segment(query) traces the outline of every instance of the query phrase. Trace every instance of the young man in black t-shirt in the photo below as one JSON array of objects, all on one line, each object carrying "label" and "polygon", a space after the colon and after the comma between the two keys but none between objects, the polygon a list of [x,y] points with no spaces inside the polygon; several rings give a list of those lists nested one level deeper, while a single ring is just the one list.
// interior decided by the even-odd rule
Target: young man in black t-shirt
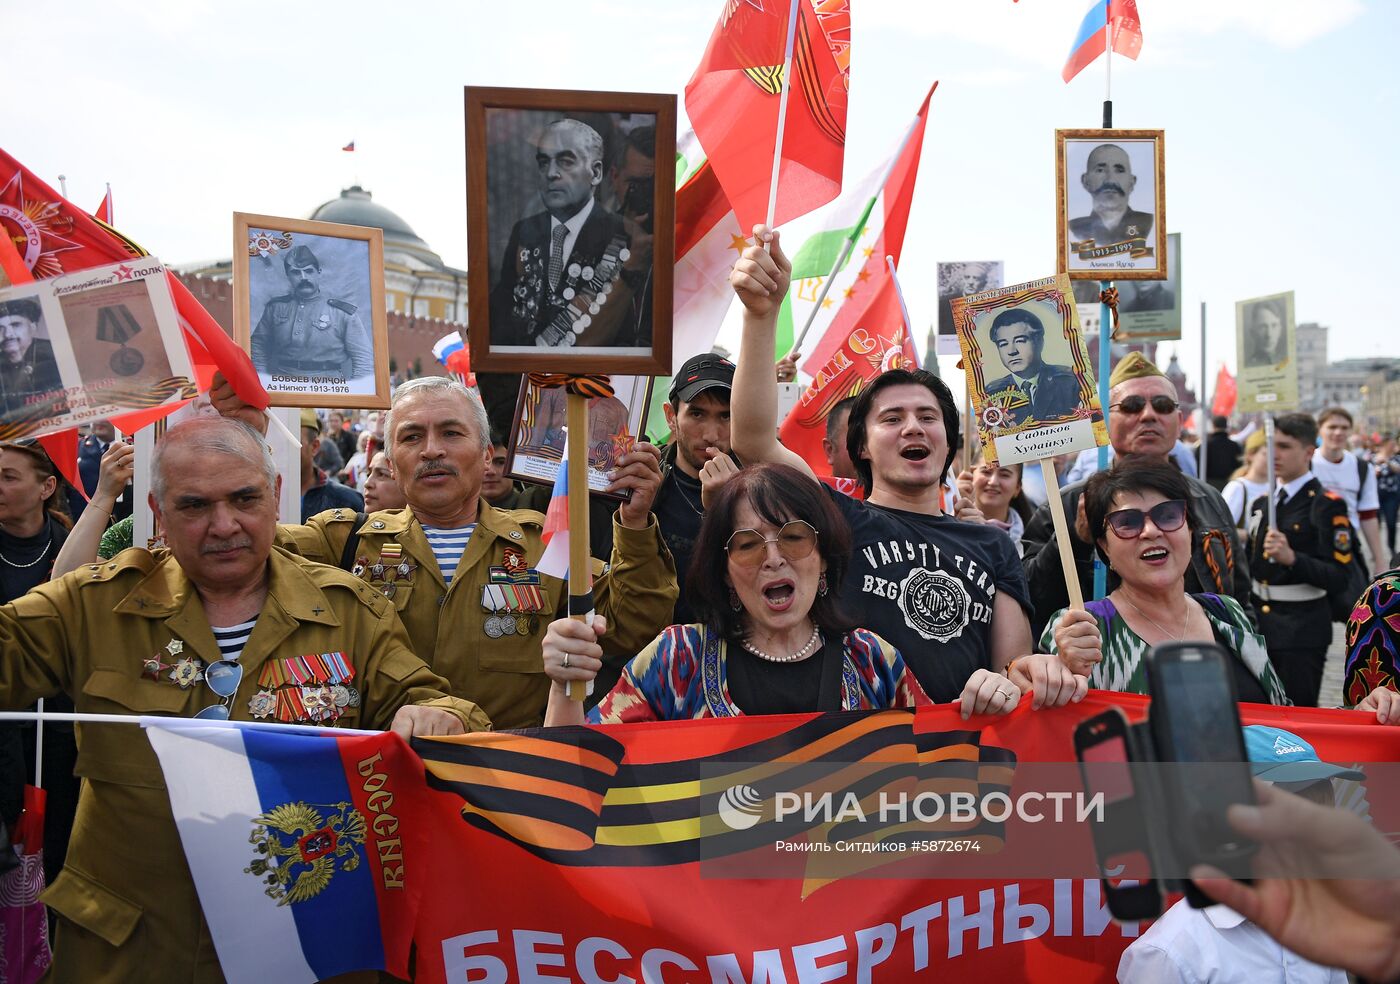
[{"label": "young man in black t-shirt", "polygon": [[[1013,707],[1022,693],[1034,690],[1036,703],[1063,703],[1084,692],[1087,685],[1051,656],[1032,656],[1027,583],[1011,541],[998,529],[949,517],[941,509],[941,487],[957,445],[959,412],[947,387],[929,372],[895,370],[882,374],[861,392],[851,410],[847,436],[848,449],[866,494],[863,503],[832,490],[832,497],[853,529],[853,558],[841,596],[847,614],[897,647],[935,703],[963,699],[964,711],[999,713]],[[789,286],[790,264],[780,249],[777,233],[755,229],[757,246],[745,251],[730,279],[745,307],[743,336],[732,400],[734,450],[744,462],[783,462],[811,474],[805,461],[776,440],[776,396],[771,367],[778,307]],[[1003,675],[1016,660],[1012,681]]]}]

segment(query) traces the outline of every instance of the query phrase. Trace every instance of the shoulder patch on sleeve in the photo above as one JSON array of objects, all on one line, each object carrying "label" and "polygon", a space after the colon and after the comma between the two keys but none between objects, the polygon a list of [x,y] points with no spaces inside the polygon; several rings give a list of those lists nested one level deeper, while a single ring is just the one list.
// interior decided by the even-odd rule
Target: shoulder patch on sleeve
[{"label": "shoulder patch on sleeve", "polygon": [[327,303],[331,306],[349,315],[355,314],[357,309],[355,305],[339,299],[328,299]]}]

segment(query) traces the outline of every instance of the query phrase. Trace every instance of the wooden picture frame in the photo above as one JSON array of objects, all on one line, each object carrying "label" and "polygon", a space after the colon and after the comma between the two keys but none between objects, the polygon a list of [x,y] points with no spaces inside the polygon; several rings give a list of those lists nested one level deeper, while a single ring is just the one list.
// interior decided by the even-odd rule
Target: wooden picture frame
[{"label": "wooden picture frame", "polygon": [[[465,88],[468,237],[469,339],[474,372],[541,371],[665,376],[671,373],[671,327],[675,221],[675,95],[663,94],[470,87]],[[554,236],[563,236],[555,258]]]},{"label": "wooden picture frame", "polygon": [[[383,230],[375,228],[239,212],[234,214],[233,287],[234,340],[250,355],[274,406],[368,409],[388,409],[390,400],[387,317],[384,293]],[[292,269],[316,271],[310,281],[315,293],[303,296],[308,281],[291,282]]]},{"label": "wooden picture frame", "polygon": [[[565,393],[562,388],[539,389],[523,376],[507,446],[506,475],[511,478],[549,486],[554,484],[563,454],[566,413]],[[601,491],[610,483],[606,473],[616,466],[616,458],[630,450],[637,441],[646,441],[645,428],[652,392],[653,376],[614,376],[610,379],[615,392],[614,397],[589,399],[589,421],[590,429],[588,470],[590,494],[625,502],[631,494],[612,494]],[[549,420],[538,419],[541,409],[546,403]]]},{"label": "wooden picture frame", "polygon": [[[1158,280],[1167,277],[1165,191],[1163,130],[1059,129],[1055,131],[1058,269],[1074,280]],[[1130,184],[1115,196],[1112,185]],[[1113,226],[1106,225],[1106,218],[1113,218]]]}]

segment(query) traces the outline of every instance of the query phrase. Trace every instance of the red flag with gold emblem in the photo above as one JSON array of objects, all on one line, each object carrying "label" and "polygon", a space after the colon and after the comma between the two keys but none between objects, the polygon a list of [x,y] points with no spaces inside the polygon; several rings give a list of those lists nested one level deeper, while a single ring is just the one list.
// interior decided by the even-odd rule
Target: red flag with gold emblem
[{"label": "red flag with gold emblem", "polygon": [[[33,173],[0,148],[0,232],[13,243],[23,265],[35,279],[44,279],[149,254],[142,247],[63,198]],[[208,389],[214,370],[220,370],[246,404],[265,409],[269,398],[248,357],[175,276],[167,272],[167,279],[201,389]],[[170,404],[126,416],[113,422],[126,433],[172,412],[179,404]]]},{"label": "red flag with gold emblem", "polygon": [[787,31],[792,2],[799,5],[778,183],[775,224],[781,224],[832,200],[840,191],[845,139],[850,46],[850,0],[728,0],[704,55],[685,92],[686,114],[745,233],[766,218],[783,80]]}]

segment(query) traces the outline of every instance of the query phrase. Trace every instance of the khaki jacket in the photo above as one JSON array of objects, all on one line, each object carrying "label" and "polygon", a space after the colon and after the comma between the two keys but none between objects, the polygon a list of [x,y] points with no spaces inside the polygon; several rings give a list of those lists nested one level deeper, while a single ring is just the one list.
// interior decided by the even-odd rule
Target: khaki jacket
[{"label": "khaki jacket", "polygon": [[[450,684],[450,692],[481,706],[498,730],[541,726],[548,697],[549,679],[544,675],[541,646],[548,623],[567,605],[567,581],[540,574],[538,610],[514,619],[515,633],[487,634],[491,618],[499,612],[486,603],[482,589],[491,583],[492,569],[505,570],[508,553],[519,552],[531,572],[543,553],[542,532],[545,516],[534,510],[503,511],[481,501],[478,522],[449,587],[444,581],[422,527],[409,508],[372,513],[362,525],[355,555],[361,578],[369,582],[386,546],[392,551],[384,567],[404,561],[416,568],[407,577],[394,580],[392,599],[418,655]],[[608,632],[601,645],[619,667],[648,644],[670,621],[677,594],[675,565],[658,532],[654,516],[644,531],[623,527],[614,516],[612,561],[607,567],[594,560],[594,609],[608,620]],[[306,526],[279,526],[278,543],[324,564],[339,565],[357,514],[348,510],[330,510],[313,517]],[[387,581],[377,581],[376,588],[387,588]]]},{"label": "khaki jacket", "polygon": [[[176,830],[159,765],[142,729],[128,723],[77,726],[77,772],[84,781],[64,871],[41,899],[61,916],[51,979],[59,981],[218,981],[221,977]],[[169,552],[128,549],[106,564],[85,566],[0,608],[0,707],[22,707],[60,692],[70,694],[78,712],[187,717],[220,700],[202,681],[182,690],[162,669],[153,680],[143,672],[143,662],[154,656],[169,665],[191,655],[207,665],[221,658],[197,592]],[[261,668],[271,660],[339,651],[354,668],[360,703],[335,721],[335,725],[383,730],[403,703],[423,703],[451,710],[470,731],[490,727],[481,709],[443,694],[447,685],[411,653],[406,636],[386,600],[348,575],[273,548],[268,598],[240,658],[245,673],[230,707],[232,719],[248,720]],[[178,655],[169,652],[172,639],[184,644]]]}]

